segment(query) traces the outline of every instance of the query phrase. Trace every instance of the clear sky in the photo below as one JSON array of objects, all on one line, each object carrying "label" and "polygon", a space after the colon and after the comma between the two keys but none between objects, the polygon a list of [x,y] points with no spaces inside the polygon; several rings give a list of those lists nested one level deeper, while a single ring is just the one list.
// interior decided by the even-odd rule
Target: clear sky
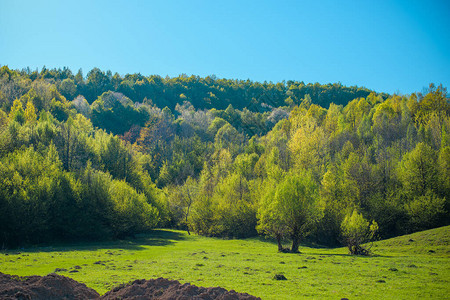
[{"label": "clear sky", "polygon": [[214,74],[221,78],[279,82],[285,80],[326,83],[340,82],[346,85],[363,86],[381,92],[408,94],[420,90],[431,82],[442,84],[450,89],[450,0],[401,1],[363,0],[285,1],[281,0],[265,1],[228,0],[142,1],[134,0],[118,1],[0,0],[0,64],[15,69],[21,69],[28,66],[32,69],[68,67],[75,73],[81,68],[85,74],[94,67],[122,74],[134,73],[176,76],[181,74],[205,76]]}]

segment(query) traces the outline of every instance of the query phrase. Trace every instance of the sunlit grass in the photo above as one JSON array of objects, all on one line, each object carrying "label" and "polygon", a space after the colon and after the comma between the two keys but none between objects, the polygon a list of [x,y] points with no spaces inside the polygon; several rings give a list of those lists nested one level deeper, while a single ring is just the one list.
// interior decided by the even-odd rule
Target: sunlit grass
[{"label": "sunlit grass", "polygon": [[[285,254],[277,253],[275,244],[258,239],[234,240],[226,240],[190,235],[180,231],[156,230],[151,234],[125,241],[41,247],[9,251],[0,253],[0,272],[22,276],[31,275],[45,275],[53,272],[57,269],[66,269],[57,273],[84,283],[102,294],[116,285],[136,279],[164,277],[194,284],[200,286],[219,286],[241,292],[246,292],[267,299],[285,299],[322,298],[339,299],[345,297],[351,299],[359,298],[364,299],[444,299],[449,297],[450,287],[450,226],[375,243],[372,249],[375,255],[370,257],[357,257],[348,255],[345,248],[332,249],[300,247],[301,254]],[[284,281],[273,279],[276,274],[282,274],[288,279]]]}]

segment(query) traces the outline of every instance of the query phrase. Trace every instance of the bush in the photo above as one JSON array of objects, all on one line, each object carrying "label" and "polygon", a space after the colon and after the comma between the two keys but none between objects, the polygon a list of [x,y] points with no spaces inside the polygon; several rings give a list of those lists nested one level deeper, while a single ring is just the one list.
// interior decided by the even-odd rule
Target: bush
[{"label": "bush", "polygon": [[344,238],[348,248],[351,254],[362,255],[368,255],[370,250],[361,245],[373,239],[378,229],[378,224],[373,220],[369,227],[369,222],[359,213],[355,209],[352,214],[347,214],[344,219],[341,225],[341,233]]}]

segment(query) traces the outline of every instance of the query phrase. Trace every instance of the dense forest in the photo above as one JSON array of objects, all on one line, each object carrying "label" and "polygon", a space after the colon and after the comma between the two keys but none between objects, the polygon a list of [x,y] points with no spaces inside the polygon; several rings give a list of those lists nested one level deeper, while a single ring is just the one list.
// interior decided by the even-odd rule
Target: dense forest
[{"label": "dense forest", "polygon": [[293,251],[304,238],[323,245],[337,245],[343,242],[343,230],[351,219],[360,216],[364,222],[376,224],[378,237],[383,238],[449,224],[450,200],[450,103],[445,87],[432,85],[424,92],[405,96],[377,93],[368,89],[334,84],[309,84],[293,81],[270,83],[182,75],[174,78],[136,74],[121,75],[94,69],[84,77],[80,69],[75,75],[69,69],[13,70],[4,65],[0,70],[0,244],[5,247],[64,240],[121,238],[159,226],[179,228],[205,235],[232,238],[266,235],[281,241],[290,239]]}]

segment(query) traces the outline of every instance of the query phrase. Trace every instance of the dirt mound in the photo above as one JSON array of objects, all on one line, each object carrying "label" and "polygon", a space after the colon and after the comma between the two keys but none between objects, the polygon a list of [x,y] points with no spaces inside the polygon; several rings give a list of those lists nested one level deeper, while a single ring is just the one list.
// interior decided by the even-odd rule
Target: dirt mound
[{"label": "dirt mound", "polygon": [[99,297],[99,294],[94,290],[81,283],[66,277],[54,274],[50,274],[44,277],[38,276],[20,277],[7,275],[0,272],[0,299],[18,299],[22,300],[29,299],[37,300],[60,299],[70,300],[81,299],[95,299]]},{"label": "dirt mound", "polygon": [[145,280],[137,280],[127,285],[123,285],[115,288],[104,295],[101,299],[105,299],[109,300],[116,299],[125,299],[142,300],[146,299],[173,300],[182,300],[195,299],[210,300],[214,299],[225,300],[246,300],[261,299],[244,293],[238,293],[232,290],[228,292],[226,289],[218,287],[210,288],[199,287],[188,284],[182,284],[177,281],[158,278],[159,279]]},{"label": "dirt mound", "polygon": [[198,299],[207,300],[213,299],[226,300],[246,300],[261,299],[244,293],[238,293],[232,290],[228,291],[219,287],[209,288],[199,287],[188,284],[182,284],[177,281],[168,280],[163,278],[148,280],[137,280],[128,284],[121,285],[108,292],[102,297],[94,290],[81,283],[69,278],[55,274],[50,274],[46,276],[36,276],[22,277],[7,275],[0,272],[0,299],[41,300],[61,299],[61,300],[90,299],[129,299],[137,300],[141,299],[178,300]]}]

